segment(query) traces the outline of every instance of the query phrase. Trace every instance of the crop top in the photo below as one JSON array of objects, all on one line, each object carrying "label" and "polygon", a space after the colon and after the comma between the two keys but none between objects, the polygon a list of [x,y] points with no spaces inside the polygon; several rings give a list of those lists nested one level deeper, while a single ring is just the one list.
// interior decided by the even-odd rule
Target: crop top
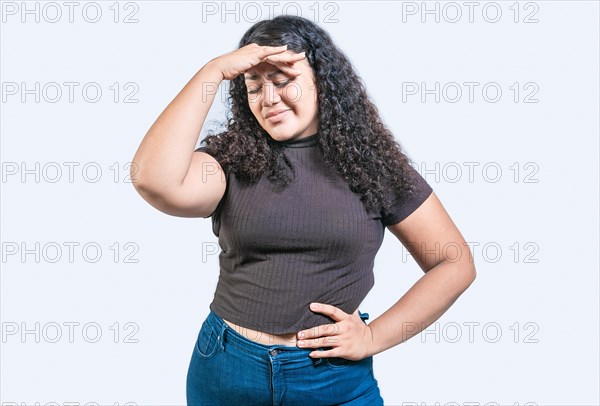
[{"label": "crop top", "polygon": [[[431,187],[412,166],[417,179],[417,192],[399,203],[391,212],[368,210],[360,200],[360,195],[352,191],[345,179],[326,167],[318,142],[319,132],[305,138],[274,142],[284,145],[284,151],[297,173],[291,184],[282,191],[275,191],[266,175],[253,184],[226,173],[227,184],[225,193],[211,217],[214,235],[218,237],[220,273],[213,299],[209,307],[220,317],[243,327],[278,335],[291,333],[334,322],[330,317],[313,311],[308,308],[311,302],[331,304],[350,314],[356,310],[374,285],[374,258],[383,241],[385,227],[402,221],[421,205],[432,192]],[[194,150],[206,152],[207,146]]]}]

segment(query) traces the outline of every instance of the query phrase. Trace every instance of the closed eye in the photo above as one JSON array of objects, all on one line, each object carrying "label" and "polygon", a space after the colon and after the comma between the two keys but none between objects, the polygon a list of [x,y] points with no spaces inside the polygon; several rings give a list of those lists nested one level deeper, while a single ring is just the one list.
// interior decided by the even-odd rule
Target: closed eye
[{"label": "closed eye", "polygon": [[[274,83],[275,86],[279,88],[283,87],[291,82],[294,79],[289,79],[289,80],[282,82],[278,83]],[[253,89],[248,91],[248,94],[255,94],[263,87],[259,87],[255,89]]]}]

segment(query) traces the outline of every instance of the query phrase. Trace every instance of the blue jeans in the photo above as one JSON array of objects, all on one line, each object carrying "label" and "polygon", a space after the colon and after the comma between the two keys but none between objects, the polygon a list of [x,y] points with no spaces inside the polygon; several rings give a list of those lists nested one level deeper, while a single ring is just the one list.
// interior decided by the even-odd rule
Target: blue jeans
[{"label": "blue jeans", "polygon": [[[377,381],[373,374],[373,356],[356,361],[336,357],[312,358],[308,355],[311,351],[328,349],[332,347],[312,349],[280,344],[266,345],[249,340],[229,326],[216,314],[211,310],[202,325],[194,347],[187,375],[186,392],[188,405],[374,405],[383,405]],[[368,313],[359,313],[363,321],[368,318]]]}]

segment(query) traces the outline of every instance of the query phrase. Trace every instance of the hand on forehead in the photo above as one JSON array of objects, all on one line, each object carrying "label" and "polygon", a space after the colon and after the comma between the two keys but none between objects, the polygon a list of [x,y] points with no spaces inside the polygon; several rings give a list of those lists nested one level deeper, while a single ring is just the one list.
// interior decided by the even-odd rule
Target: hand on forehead
[{"label": "hand on forehead", "polygon": [[269,56],[262,62],[251,68],[246,72],[245,77],[246,80],[258,80],[264,76],[268,79],[271,79],[279,73],[286,74],[290,68],[300,70],[300,64],[307,64],[306,59],[304,56],[300,59],[296,56],[300,54],[289,50],[278,54]]}]

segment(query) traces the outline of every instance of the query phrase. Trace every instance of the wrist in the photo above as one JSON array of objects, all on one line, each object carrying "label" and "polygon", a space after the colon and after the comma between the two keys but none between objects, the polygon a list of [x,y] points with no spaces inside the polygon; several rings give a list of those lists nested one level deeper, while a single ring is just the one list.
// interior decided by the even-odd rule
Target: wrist
[{"label": "wrist", "polygon": [[373,331],[369,325],[366,325],[365,330],[365,342],[367,343],[366,348],[366,353],[365,358],[368,357],[372,356],[378,353],[379,352],[376,347]]},{"label": "wrist", "polygon": [[215,61],[215,59],[213,59],[206,63],[202,69],[203,70],[209,73],[212,77],[220,82],[224,80],[224,76],[222,71]]}]

